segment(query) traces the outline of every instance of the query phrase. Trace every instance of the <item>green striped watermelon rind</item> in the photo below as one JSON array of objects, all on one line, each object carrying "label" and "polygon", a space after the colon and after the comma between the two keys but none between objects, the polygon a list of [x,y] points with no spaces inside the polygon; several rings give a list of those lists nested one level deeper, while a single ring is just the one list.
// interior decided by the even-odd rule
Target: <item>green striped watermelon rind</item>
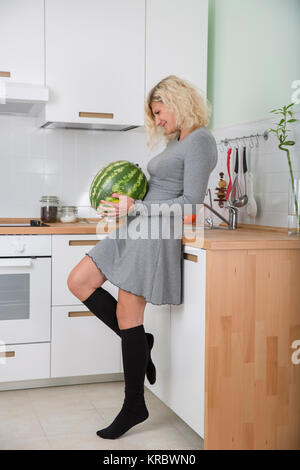
[{"label": "green striped watermelon rind", "polygon": [[[107,165],[98,172],[91,183],[89,195],[91,206],[96,210],[98,209],[100,200],[105,200],[112,193],[123,193],[135,199],[143,199],[147,193],[148,187],[148,182],[146,177],[142,171],[133,163],[123,160],[115,161]],[[113,179],[118,175],[118,182],[113,183]],[[130,183],[134,181],[136,182],[130,187]],[[100,191],[101,184],[102,186]]]}]

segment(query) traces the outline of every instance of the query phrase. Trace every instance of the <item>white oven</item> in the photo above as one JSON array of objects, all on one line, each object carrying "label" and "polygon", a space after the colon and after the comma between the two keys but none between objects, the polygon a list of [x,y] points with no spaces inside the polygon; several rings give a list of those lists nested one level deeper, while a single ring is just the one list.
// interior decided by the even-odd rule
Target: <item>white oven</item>
[{"label": "white oven", "polygon": [[51,235],[0,235],[0,344],[18,344],[44,342],[50,341],[51,297]]}]

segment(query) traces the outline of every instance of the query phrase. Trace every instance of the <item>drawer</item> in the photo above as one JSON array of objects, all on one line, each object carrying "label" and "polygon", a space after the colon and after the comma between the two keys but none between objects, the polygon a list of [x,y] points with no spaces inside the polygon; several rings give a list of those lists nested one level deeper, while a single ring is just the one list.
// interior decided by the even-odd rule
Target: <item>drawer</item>
[{"label": "drawer", "polygon": [[83,305],[81,306],[66,306],[52,307],[52,336],[51,359],[51,377],[77,376],[82,375],[116,373],[122,372],[121,365],[121,341],[118,335],[117,335]]},{"label": "drawer", "polygon": [[50,377],[50,343],[34,343],[28,344],[8,345],[4,346],[2,342],[0,345],[0,381],[2,382],[24,380],[41,379]]},{"label": "drawer", "polygon": [[0,257],[5,257],[18,256],[22,257],[37,256],[51,256],[51,235],[0,235]]},{"label": "drawer", "polygon": [[[100,235],[97,234],[93,235],[52,235],[52,305],[56,306],[69,305],[79,305],[80,301],[68,290],[67,281],[69,275],[72,270],[81,260],[90,249],[107,236],[106,234]],[[102,286],[117,298],[118,292],[118,288],[114,286],[107,280]]]}]

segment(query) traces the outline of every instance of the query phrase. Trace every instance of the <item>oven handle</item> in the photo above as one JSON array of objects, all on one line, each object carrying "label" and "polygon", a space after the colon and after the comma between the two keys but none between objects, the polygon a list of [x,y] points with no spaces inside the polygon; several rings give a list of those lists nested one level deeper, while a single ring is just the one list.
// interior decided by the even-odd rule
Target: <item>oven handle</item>
[{"label": "oven handle", "polygon": [[32,259],[30,258],[3,258],[5,259],[0,259],[0,268],[3,267],[18,267],[31,266],[32,264]]}]

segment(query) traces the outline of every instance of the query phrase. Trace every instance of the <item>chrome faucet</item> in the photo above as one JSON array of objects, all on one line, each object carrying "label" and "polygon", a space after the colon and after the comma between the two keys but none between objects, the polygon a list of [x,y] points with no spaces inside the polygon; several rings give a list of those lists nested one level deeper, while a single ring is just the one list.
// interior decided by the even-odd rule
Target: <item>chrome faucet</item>
[{"label": "chrome faucet", "polygon": [[[228,225],[228,229],[230,230],[234,230],[237,228],[238,210],[238,209],[234,207],[229,205],[229,204],[224,206],[224,208],[229,210],[229,218],[228,220],[225,218],[212,207],[212,204],[211,191],[209,188],[206,194],[206,195],[209,194],[210,200],[210,205],[205,204],[207,203],[203,203],[203,205],[224,222]],[[211,218],[207,218],[210,228],[213,228],[212,220]]]}]

